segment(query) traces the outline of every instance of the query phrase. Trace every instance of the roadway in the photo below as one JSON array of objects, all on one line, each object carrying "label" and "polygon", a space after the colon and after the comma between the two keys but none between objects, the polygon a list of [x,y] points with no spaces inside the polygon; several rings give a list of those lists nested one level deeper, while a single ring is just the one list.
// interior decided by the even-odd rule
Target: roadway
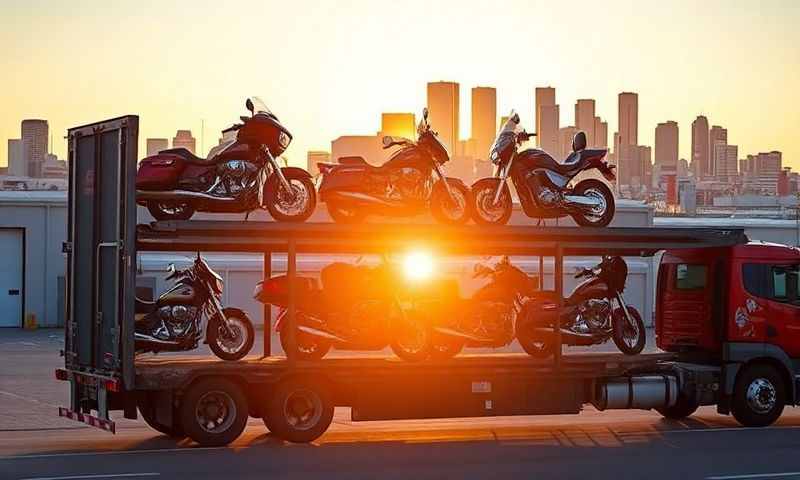
[{"label": "roadway", "polygon": [[414,478],[426,479],[473,478],[712,479],[800,479],[800,411],[789,409],[775,426],[762,429],[740,429],[732,418],[717,415],[713,408],[704,408],[687,421],[673,422],[647,411],[598,412],[590,408],[578,415],[378,422],[350,422],[348,409],[338,409],[331,429],[312,445],[287,444],[271,436],[258,420],[251,420],[244,434],[229,448],[200,448],[188,440],[174,441],[151,430],[141,421],[119,420],[117,436],[56,417],[56,407],[66,401],[66,385],[53,379],[51,370],[59,365],[60,331],[21,332],[17,330],[0,332],[0,479],[62,480],[75,479],[143,479],[294,478],[303,479]]}]

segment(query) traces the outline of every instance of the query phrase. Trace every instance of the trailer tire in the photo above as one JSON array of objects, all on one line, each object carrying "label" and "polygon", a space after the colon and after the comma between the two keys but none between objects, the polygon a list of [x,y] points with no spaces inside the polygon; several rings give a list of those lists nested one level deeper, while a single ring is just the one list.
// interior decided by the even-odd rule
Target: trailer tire
[{"label": "trailer tire", "polygon": [[699,403],[696,399],[690,398],[684,395],[679,395],[676,404],[670,407],[656,408],[656,411],[666,418],[672,420],[679,420],[684,419],[694,414],[699,407]]},{"label": "trailer tire", "polygon": [[762,363],[755,363],[743,368],[739,374],[734,387],[731,408],[734,418],[742,425],[748,427],[761,427],[770,425],[776,421],[782,413],[786,400],[786,387],[783,379],[775,367]]},{"label": "trailer tire", "polygon": [[316,382],[311,382],[301,378],[290,378],[278,384],[269,400],[263,419],[265,426],[275,435],[284,440],[295,443],[308,443],[320,437],[328,428],[332,422],[334,407],[329,391],[323,384]]},{"label": "trailer tire", "polygon": [[209,378],[200,381],[191,386],[184,396],[179,409],[180,419],[183,429],[190,438],[202,446],[224,446],[234,441],[244,430],[248,417],[248,410],[247,399],[242,390],[236,383],[220,378]]},{"label": "trailer tire", "polygon": [[180,424],[180,420],[175,414],[173,417],[174,422],[173,426],[167,426],[160,423],[156,420],[151,403],[147,401],[139,403],[139,411],[143,419],[148,426],[160,433],[174,439],[181,439],[187,437]]}]

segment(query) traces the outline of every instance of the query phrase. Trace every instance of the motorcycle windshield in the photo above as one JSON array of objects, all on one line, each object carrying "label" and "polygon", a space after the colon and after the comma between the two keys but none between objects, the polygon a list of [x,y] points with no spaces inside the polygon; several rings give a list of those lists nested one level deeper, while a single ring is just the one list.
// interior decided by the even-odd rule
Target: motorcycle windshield
[{"label": "motorcycle windshield", "polygon": [[519,122],[519,116],[513,109],[508,118],[500,130],[489,152],[489,157],[492,162],[497,165],[509,161],[516,147],[516,134],[522,131]]},{"label": "motorcycle windshield", "polygon": [[266,105],[260,97],[249,97],[249,99],[252,103],[254,108],[254,114],[263,113],[274,117],[274,115],[271,111]]}]

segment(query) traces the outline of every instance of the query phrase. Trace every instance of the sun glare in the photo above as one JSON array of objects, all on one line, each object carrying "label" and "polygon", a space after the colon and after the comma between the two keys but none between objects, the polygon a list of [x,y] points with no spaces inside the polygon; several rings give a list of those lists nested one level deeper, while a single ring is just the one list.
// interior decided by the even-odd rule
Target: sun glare
[{"label": "sun glare", "polygon": [[403,263],[404,273],[409,279],[416,280],[423,280],[431,277],[434,271],[434,259],[430,253],[425,251],[413,251],[406,254]]}]

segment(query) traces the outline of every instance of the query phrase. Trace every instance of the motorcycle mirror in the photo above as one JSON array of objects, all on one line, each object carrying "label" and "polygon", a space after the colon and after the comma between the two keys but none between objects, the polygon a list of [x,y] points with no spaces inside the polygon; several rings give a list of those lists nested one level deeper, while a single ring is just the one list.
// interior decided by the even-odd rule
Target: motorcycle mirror
[{"label": "motorcycle mirror", "polygon": [[388,147],[392,145],[393,141],[392,137],[390,136],[384,136],[382,139],[382,143],[384,147]]},{"label": "motorcycle mirror", "polygon": [[513,113],[515,114],[511,117],[511,121],[516,124],[519,124],[520,122],[520,118],[518,114],[519,113]]},{"label": "motorcycle mirror", "polygon": [[423,109],[423,119],[425,119],[427,121],[429,113],[427,107]]},{"label": "motorcycle mirror", "polygon": [[251,112],[251,115],[254,115],[254,106],[252,101],[249,97],[246,101],[246,106],[247,110]]},{"label": "motorcycle mirror", "polygon": [[176,268],[174,264],[172,263],[170,263],[167,268],[167,272],[170,273],[174,273],[176,270]]}]

